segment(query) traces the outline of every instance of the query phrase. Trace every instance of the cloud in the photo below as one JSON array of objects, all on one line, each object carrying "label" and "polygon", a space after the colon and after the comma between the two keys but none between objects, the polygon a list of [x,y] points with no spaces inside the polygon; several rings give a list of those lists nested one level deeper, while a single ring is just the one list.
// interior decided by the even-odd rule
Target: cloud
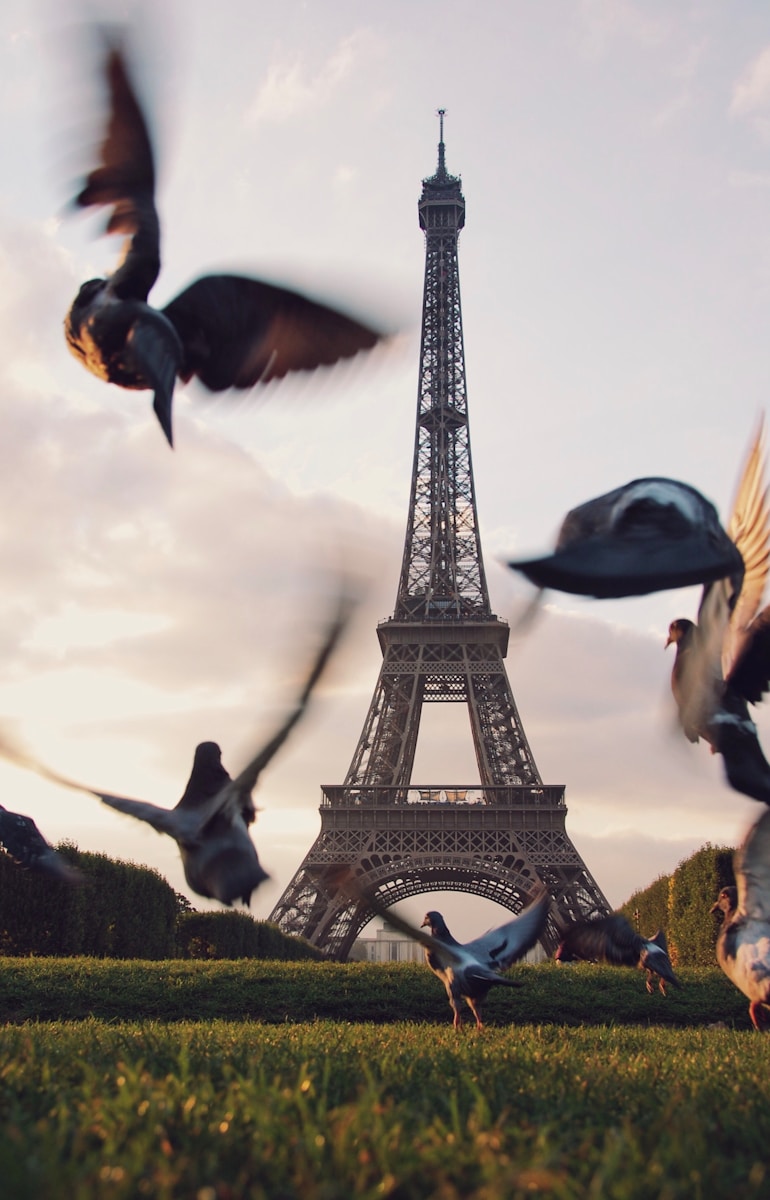
[{"label": "cloud", "polygon": [[652,17],[644,7],[625,0],[581,0],[580,15],[584,30],[583,43],[586,51],[591,57],[602,58],[618,40],[630,41],[647,48],[659,45],[666,35],[669,23],[659,17]]},{"label": "cloud", "polygon": [[357,31],[341,40],[329,56],[314,70],[299,52],[275,60],[269,67],[265,78],[247,112],[247,122],[252,125],[261,122],[281,122],[293,119],[327,104],[346,83],[370,52],[374,38],[366,31]]},{"label": "cloud", "polygon": [[730,109],[732,115],[742,117],[753,117],[767,112],[770,107],[770,46],[766,46],[744,70],[734,85]]}]

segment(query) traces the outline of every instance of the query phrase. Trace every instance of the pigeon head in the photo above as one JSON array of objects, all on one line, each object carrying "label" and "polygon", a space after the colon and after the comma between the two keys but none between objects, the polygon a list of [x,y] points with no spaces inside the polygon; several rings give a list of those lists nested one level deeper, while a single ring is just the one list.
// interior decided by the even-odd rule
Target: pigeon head
[{"label": "pigeon head", "polygon": [[421,927],[428,927],[432,935],[438,937],[449,934],[449,932],[443,917],[438,911],[429,911],[424,918]]},{"label": "pigeon head", "polygon": [[673,643],[678,645],[687,639],[695,628],[694,622],[686,618],[680,618],[671,622],[669,627],[667,639],[665,645],[666,648]]},{"label": "pigeon head", "polygon": [[195,749],[192,770],[184,793],[179,803],[188,807],[203,803],[213,797],[231,780],[221,761],[221,750],[218,744],[212,741],[208,741],[199,744]]},{"label": "pigeon head", "polygon": [[726,919],[737,907],[737,888],[734,886],[728,886],[721,890],[716,901],[710,910],[711,913],[722,912]]}]

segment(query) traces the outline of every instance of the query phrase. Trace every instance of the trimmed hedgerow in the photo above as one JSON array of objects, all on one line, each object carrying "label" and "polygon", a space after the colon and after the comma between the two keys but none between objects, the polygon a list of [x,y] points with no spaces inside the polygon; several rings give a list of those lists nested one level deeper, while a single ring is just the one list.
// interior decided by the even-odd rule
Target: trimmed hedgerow
[{"label": "trimmed hedgerow", "polygon": [[163,959],[175,956],[178,903],[175,892],[157,871],[95,853],[83,852],[65,843],[58,847],[59,852],[82,871],[86,883],[76,888],[49,877],[18,868],[6,854],[0,854],[0,952],[7,955],[65,955],[80,954],[121,958]]},{"label": "trimmed hedgerow", "polygon": [[673,874],[659,877],[649,887],[632,894],[620,910],[643,935],[648,936],[662,928],[666,933],[671,960],[676,967],[691,966],[712,967],[715,961],[715,944],[719,926],[717,920],[708,914],[721,888],[734,884],[733,861],[734,849],[707,844],[678,865]]},{"label": "trimmed hedgerow", "polygon": [[650,936],[659,930],[667,930],[670,924],[669,901],[670,875],[662,875],[647,887],[633,893],[620,910],[635,928],[645,936]]},{"label": "trimmed hedgerow", "polygon": [[248,915],[238,912],[192,912],[181,913],[178,925],[179,956],[188,959],[236,959],[251,958],[282,960],[323,959],[323,954],[306,940],[285,935],[277,926],[266,921],[255,921]]},{"label": "trimmed hedgerow", "polygon": [[670,892],[670,909],[671,915],[668,932],[669,944],[673,963],[681,965],[711,965],[715,960],[715,946],[718,929],[718,922],[708,913],[722,887],[733,884],[732,849],[707,844],[678,866],[672,878]]}]

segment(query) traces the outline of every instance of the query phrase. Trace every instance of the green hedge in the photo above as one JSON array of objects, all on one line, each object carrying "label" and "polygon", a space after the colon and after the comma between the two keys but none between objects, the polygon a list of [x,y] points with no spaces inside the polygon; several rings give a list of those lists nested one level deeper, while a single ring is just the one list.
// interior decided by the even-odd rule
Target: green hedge
[{"label": "green hedge", "polygon": [[0,850],[0,956],[86,956],[100,958],[160,960],[180,958],[203,959],[231,959],[252,958],[291,961],[323,958],[322,953],[302,938],[289,937],[272,924],[235,911],[198,912],[154,870],[98,854],[79,851],[73,844],[61,843],[56,849],[83,873],[87,882],[76,888],[44,875],[21,869]]},{"label": "green hedge", "polygon": [[620,910],[642,934],[647,936],[662,928],[666,934],[673,966],[713,966],[715,959],[715,945],[719,927],[717,920],[709,912],[721,889],[734,883],[732,860],[734,851],[727,847],[716,847],[707,842],[699,851],[680,863],[672,874],[660,877],[646,889],[633,893]]},{"label": "green hedge", "polygon": [[0,952],[9,955],[89,955],[98,957],[164,959],[175,956],[178,903],[174,891],[157,871],[97,854],[80,851],[65,842],[56,849],[83,873],[86,882],[78,888],[41,874],[21,869],[5,854],[0,854]]},{"label": "green hedge", "polygon": [[319,950],[303,939],[287,936],[275,925],[265,921],[255,921],[250,916],[236,911],[220,912],[202,912],[193,911],[180,914],[178,925],[178,937],[179,957],[187,959],[226,959],[233,960],[247,958],[290,960],[312,959],[318,961],[324,957]]}]

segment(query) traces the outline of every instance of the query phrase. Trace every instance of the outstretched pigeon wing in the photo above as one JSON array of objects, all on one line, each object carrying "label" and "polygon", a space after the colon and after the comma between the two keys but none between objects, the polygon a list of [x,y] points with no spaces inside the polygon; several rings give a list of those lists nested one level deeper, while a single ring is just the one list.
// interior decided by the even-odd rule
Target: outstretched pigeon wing
[{"label": "outstretched pigeon wing", "polygon": [[195,375],[210,391],[217,392],[230,388],[246,389],[284,376],[291,371],[311,370],[350,357],[375,345],[382,335],[366,325],[334,309],[291,290],[238,275],[212,275],[197,280],[161,310],[178,331],[186,355],[179,373],[185,382]]},{"label": "outstretched pigeon wing", "polygon": [[547,891],[543,890],[538,897],[519,914],[510,921],[465,944],[464,949],[475,957],[484,965],[494,970],[504,971],[523,956],[538,940],[545,924],[550,907],[551,900]]},{"label": "outstretched pigeon wing", "polygon": [[128,235],[121,264],[110,280],[111,291],[122,299],[146,300],[160,270],[159,223],[154,203],[155,171],[152,144],[145,116],[133,85],[123,47],[113,33],[102,31],[103,70],[108,94],[108,109],[105,121],[105,134],[99,150],[99,164],[88,175],[74,202],[79,207],[112,206],[106,232]]}]

